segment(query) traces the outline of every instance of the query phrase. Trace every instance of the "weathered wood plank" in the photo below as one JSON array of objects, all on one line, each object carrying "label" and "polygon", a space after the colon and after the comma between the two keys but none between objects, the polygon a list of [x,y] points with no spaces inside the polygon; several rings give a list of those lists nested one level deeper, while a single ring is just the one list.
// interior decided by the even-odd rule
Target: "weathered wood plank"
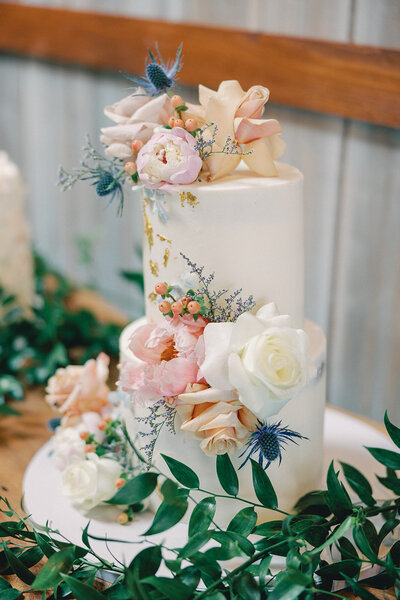
[{"label": "weathered wood plank", "polygon": [[267,81],[273,91],[273,100],[280,103],[391,126],[400,126],[400,107],[397,101],[400,85],[400,51],[291,37],[269,35],[225,28],[145,20],[94,13],[26,6],[1,2],[0,7],[0,50],[31,55],[40,58],[73,63],[95,68],[120,69],[131,72],[142,71],[145,52],[157,39],[166,55],[173,55],[179,40],[185,44],[186,67],[180,80],[187,85],[195,85],[200,81],[214,88],[224,78],[240,79],[244,86]]}]

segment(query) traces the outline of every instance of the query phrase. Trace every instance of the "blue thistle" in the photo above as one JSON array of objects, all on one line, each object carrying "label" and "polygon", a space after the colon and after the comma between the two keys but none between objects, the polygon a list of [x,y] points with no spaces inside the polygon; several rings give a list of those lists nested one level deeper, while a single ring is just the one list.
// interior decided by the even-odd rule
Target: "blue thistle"
[{"label": "blue thistle", "polygon": [[297,444],[296,439],[309,439],[296,432],[285,427],[281,427],[282,421],[272,424],[258,420],[258,424],[255,430],[249,436],[245,449],[240,455],[240,457],[246,455],[245,459],[238,469],[242,468],[254,454],[258,453],[258,462],[262,468],[267,469],[273,461],[279,459],[279,465],[282,459],[282,451],[285,445],[290,442]]},{"label": "blue thistle", "polygon": [[123,184],[127,176],[120,161],[102,156],[94,148],[88,138],[84,151],[84,160],[81,161],[81,166],[70,173],[66,172],[62,167],[59,171],[59,185],[65,191],[73,187],[77,181],[91,181],[95,189],[97,196],[101,197],[110,196],[110,204],[116,197],[118,200],[118,212],[121,216],[123,210],[124,196]]},{"label": "blue thistle", "polygon": [[174,62],[165,63],[163,60],[156,44],[157,57],[156,58],[150,50],[148,52],[150,60],[146,59],[146,72],[145,76],[137,78],[124,73],[124,76],[137,85],[143,88],[148,95],[155,96],[161,93],[165,92],[173,86],[175,82],[177,73],[182,69],[182,60],[181,56],[182,50],[182,43],[179,47]]}]

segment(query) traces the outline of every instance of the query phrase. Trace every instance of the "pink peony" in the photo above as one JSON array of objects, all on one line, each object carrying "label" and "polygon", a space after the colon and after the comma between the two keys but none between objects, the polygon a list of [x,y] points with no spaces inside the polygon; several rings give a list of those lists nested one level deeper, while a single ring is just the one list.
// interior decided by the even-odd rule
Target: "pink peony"
[{"label": "pink peony", "polygon": [[121,368],[120,386],[125,391],[131,394],[134,402],[143,405],[151,404],[162,397],[173,397],[184,392],[188,384],[196,382],[199,375],[199,371],[196,350],[197,343],[207,323],[202,317],[195,322],[192,317],[186,318],[176,316],[171,319],[167,318],[160,324],[147,324],[137,329],[132,336],[130,342],[130,350],[144,363],[139,366],[135,366],[130,363],[123,364]]},{"label": "pink peony", "polygon": [[155,133],[141,149],[137,157],[137,169],[141,183],[148,188],[160,188],[170,184],[176,185],[183,184],[189,184],[196,180],[202,166],[202,161],[196,148],[193,136],[181,127],[175,127],[171,130]]},{"label": "pink peony", "polygon": [[107,385],[109,358],[106,354],[100,353],[96,360],[90,359],[82,366],[70,365],[65,368],[60,368],[49,380],[46,389],[46,401],[64,415],[63,424],[68,424],[81,417],[83,413],[91,411],[100,413],[109,403],[109,389]]}]

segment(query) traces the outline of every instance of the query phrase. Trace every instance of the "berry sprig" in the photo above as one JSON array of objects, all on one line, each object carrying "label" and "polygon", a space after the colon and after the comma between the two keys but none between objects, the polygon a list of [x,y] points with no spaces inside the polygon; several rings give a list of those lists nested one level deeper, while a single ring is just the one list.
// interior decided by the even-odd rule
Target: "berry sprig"
[{"label": "berry sprig", "polygon": [[190,118],[183,120],[183,113],[188,110],[187,104],[183,101],[182,97],[178,95],[174,95],[171,99],[171,103],[177,116],[171,116],[169,120],[167,128],[173,129],[175,127],[181,127],[185,129],[192,135],[195,137],[196,133],[199,129],[196,119]]},{"label": "berry sprig", "polygon": [[[138,182],[139,178],[137,170],[137,165],[135,161],[129,161],[124,164],[124,169],[128,176],[130,176],[133,182],[136,183]],[[137,155],[143,146],[144,145],[143,141],[139,139],[136,139],[131,142],[131,147],[133,154],[137,156]]]},{"label": "berry sprig", "polygon": [[196,296],[194,290],[188,290],[186,294],[179,299],[175,299],[171,294],[173,287],[168,285],[166,282],[160,282],[156,284],[155,289],[156,294],[162,297],[163,301],[159,303],[159,311],[165,316],[183,316],[186,314],[190,314],[195,321],[202,315],[206,314],[207,310],[202,296]]}]

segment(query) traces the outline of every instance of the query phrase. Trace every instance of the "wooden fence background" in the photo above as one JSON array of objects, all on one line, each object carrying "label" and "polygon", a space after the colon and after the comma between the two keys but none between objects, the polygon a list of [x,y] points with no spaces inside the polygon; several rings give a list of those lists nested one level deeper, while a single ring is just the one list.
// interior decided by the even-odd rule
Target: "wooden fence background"
[{"label": "wooden fence background", "polygon": [[[326,330],[329,342],[329,402],[381,420],[385,407],[398,422],[400,417],[400,134],[398,130],[275,104],[272,88],[269,113],[281,121],[287,146],[284,159],[300,168],[305,175],[306,227],[306,314]],[[54,187],[58,164],[70,168],[77,164],[85,131],[97,142],[100,127],[108,124],[102,108],[126,94],[126,81],[118,74],[48,63],[31,58],[0,54],[0,144],[21,167],[28,189],[28,208],[36,248],[55,264],[80,282],[94,284],[112,300],[135,316],[142,311],[140,293],[118,275],[120,269],[140,268],[141,225],[138,204],[133,193],[121,220],[83,185],[63,195]],[[400,48],[400,2],[395,0],[232,0],[70,0],[66,2],[47,1],[46,5],[123,14],[137,17],[228,26],[256,31],[394,48]],[[185,98],[193,97],[194,90],[184,89]]]}]

